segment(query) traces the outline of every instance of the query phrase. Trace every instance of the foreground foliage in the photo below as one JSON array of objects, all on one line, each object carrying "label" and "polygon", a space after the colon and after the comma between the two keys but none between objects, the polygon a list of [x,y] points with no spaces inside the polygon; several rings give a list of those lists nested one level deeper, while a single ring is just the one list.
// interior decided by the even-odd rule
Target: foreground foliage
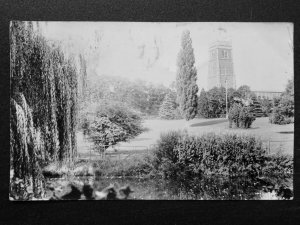
[{"label": "foreground foliage", "polygon": [[234,134],[217,135],[213,133],[204,134],[200,137],[190,136],[185,132],[179,131],[174,131],[162,135],[155,150],[154,167],[157,172],[164,177],[172,179],[180,177],[198,177],[204,175],[242,176],[255,177],[266,175],[272,175],[293,174],[293,161],[292,157],[281,155],[269,156],[263,146],[262,142],[251,136],[245,136]]}]

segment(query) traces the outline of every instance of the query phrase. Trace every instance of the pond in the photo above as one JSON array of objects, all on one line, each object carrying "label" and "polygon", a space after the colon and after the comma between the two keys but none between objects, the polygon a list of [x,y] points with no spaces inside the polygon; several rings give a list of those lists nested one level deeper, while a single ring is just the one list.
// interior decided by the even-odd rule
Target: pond
[{"label": "pond", "polygon": [[[114,178],[92,177],[77,177],[76,180],[86,183],[90,183],[96,190],[101,190],[111,184],[113,184],[118,187],[129,185],[134,192],[131,194],[129,199],[143,200],[258,200],[263,199],[268,200],[293,199],[292,182],[292,177],[287,176],[283,178],[273,177],[275,178],[260,178],[255,180],[243,177],[229,178],[219,177],[213,176],[215,177],[207,177],[197,178],[181,181],[166,181],[162,179],[130,178]],[[51,183],[55,182],[57,186],[62,183],[66,184],[66,180],[61,179],[56,181],[52,180]]]}]

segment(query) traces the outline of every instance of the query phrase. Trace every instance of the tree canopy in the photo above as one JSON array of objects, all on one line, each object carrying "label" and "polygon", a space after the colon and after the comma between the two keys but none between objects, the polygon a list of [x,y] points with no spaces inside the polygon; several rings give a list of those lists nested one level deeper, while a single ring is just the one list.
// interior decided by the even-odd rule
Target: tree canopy
[{"label": "tree canopy", "polygon": [[99,104],[94,112],[94,116],[87,119],[84,127],[83,128],[86,134],[91,138],[95,145],[101,148],[100,150],[104,151],[105,149],[118,143],[122,141],[127,141],[130,139],[135,137],[141,133],[143,129],[142,130],[141,118],[138,113],[129,108],[125,105],[118,102],[107,102],[107,101]]},{"label": "tree canopy", "polygon": [[182,35],[181,44],[181,49],[178,55],[177,66],[178,66],[176,83],[177,91],[177,96],[181,111],[187,121],[188,120],[193,119],[197,113],[197,97],[198,87],[196,83],[197,77],[197,73],[196,69],[194,65],[195,61],[193,49],[189,31],[185,31]]},{"label": "tree canopy", "polygon": [[11,138],[11,168],[14,172],[14,178],[22,179],[25,183],[25,187],[30,183],[33,185],[34,195],[38,195],[37,188],[40,181],[40,165],[48,161],[73,161],[77,153],[76,142],[77,100],[77,72],[72,58],[66,58],[59,46],[53,44],[49,44],[45,38],[39,33],[33,30],[33,22],[11,21],[10,28],[11,98],[11,114],[10,121],[11,127],[10,132]]}]

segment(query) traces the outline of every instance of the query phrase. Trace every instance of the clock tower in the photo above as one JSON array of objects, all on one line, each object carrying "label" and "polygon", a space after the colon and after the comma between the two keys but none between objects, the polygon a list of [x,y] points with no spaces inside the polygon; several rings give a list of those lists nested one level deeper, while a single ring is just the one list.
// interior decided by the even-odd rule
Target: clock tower
[{"label": "clock tower", "polygon": [[213,43],[212,43],[209,49],[209,60],[208,83],[208,90],[209,90],[214,87],[226,87],[226,81],[227,83],[227,88],[236,88],[234,71],[233,67],[232,50],[232,45],[230,41],[217,41]]}]

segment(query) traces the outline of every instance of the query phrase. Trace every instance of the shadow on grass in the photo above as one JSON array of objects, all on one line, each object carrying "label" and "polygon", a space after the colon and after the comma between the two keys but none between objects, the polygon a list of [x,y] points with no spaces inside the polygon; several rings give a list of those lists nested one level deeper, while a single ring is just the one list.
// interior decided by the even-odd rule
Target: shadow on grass
[{"label": "shadow on grass", "polygon": [[151,140],[151,138],[135,138],[134,141],[138,141]]},{"label": "shadow on grass", "polygon": [[295,132],[293,131],[280,131],[282,132],[278,132],[276,133],[285,134],[293,134]]},{"label": "shadow on grass", "polygon": [[202,122],[193,124],[190,125],[190,127],[206,126],[217,124],[229,121],[226,119],[222,119],[220,120],[214,120]]}]

